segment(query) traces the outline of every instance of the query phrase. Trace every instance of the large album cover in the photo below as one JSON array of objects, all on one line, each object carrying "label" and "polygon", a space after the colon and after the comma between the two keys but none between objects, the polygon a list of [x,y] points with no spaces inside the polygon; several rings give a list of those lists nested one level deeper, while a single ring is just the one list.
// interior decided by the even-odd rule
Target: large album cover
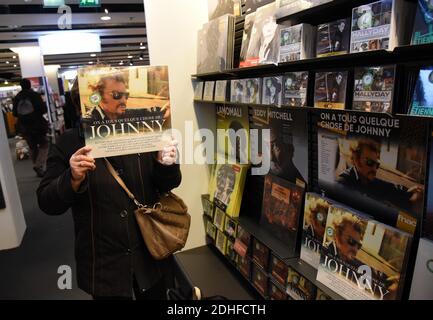
[{"label": "large album cover", "polygon": [[383,0],[353,8],[352,13],[351,51],[351,53],[383,49],[388,49],[391,35],[391,25],[393,0]]},{"label": "large album cover", "polygon": [[355,68],[355,75],[354,92],[352,109],[355,110],[370,112],[377,112],[392,113],[393,100],[395,77],[395,65],[389,65],[391,66],[365,67]]},{"label": "large album cover", "polygon": [[300,257],[301,259],[316,269],[317,269],[320,261],[320,253],[324,235],[327,218],[328,210],[330,206],[330,202],[326,199],[314,193],[307,193],[305,199],[304,213],[303,224],[302,243]]},{"label": "large album cover", "polygon": [[245,0],[245,14],[249,14],[253,13],[259,8],[263,6],[271,3],[275,1],[276,0]]},{"label": "large album cover", "polygon": [[217,118],[217,122],[216,126],[217,130],[217,150],[220,155],[227,155],[231,159],[235,159],[237,163],[247,164],[249,160],[249,125],[248,106],[222,105],[217,105],[216,108]]},{"label": "large album cover", "polygon": [[318,169],[318,187],[326,196],[351,206],[356,209],[372,214],[377,220],[402,229],[412,233],[423,215],[423,207],[425,190],[426,158],[427,140],[428,132],[426,122],[408,116],[392,117],[386,114],[378,114],[361,113],[357,114],[324,110],[314,117],[318,132]]},{"label": "large album cover", "polygon": [[293,244],[296,237],[299,225],[300,214],[302,207],[304,191],[305,189],[278,177],[270,174],[265,177],[262,212],[260,223],[263,227],[269,231],[276,237],[288,244]]},{"label": "large album cover", "polygon": [[350,300],[395,300],[400,298],[403,285],[408,255],[412,238],[409,234],[373,220],[366,216],[345,207],[331,206],[328,214],[325,234],[317,277],[317,280],[336,292],[344,298]]},{"label": "large album cover", "polygon": [[263,78],[263,81],[262,104],[266,105],[270,105],[281,106],[282,96],[282,76],[274,76],[270,77],[267,77]]},{"label": "large album cover", "polygon": [[[429,166],[428,185],[429,187],[427,191],[427,198],[426,211],[422,225],[422,233],[423,237],[430,238],[428,239],[433,240],[433,156],[430,154]],[[433,133],[431,133],[430,144],[430,150],[433,150]]]},{"label": "large album cover", "polygon": [[92,157],[97,158],[108,157],[162,150],[166,144],[164,132],[171,128],[168,66],[140,66],[127,68],[107,67],[83,67],[78,70],[78,79],[84,135],[87,146],[92,146]]},{"label": "large album cover", "polygon": [[209,20],[212,20],[220,17],[226,14],[232,14],[236,16],[240,16],[241,6],[241,0],[208,0],[208,14]]},{"label": "large album cover", "polygon": [[314,107],[318,108],[335,109],[345,109],[346,101],[346,95],[348,76],[348,71],[335,71],[333,72],[317,72],[315,82]]},{"label": "large album cover", "polygon": [[[251,162],[255,165],[261,165],[265,158],[270,160],[270,173],[296,184],[303,186],[308,183],[308,160],[309,156],[308,149],[308,136],[307,113],[302,109],[295,109],[254,106],[250,109],[251,113],[251,129],[255,129],[258,135],[257,143],[251,142],[251,153],[252,157]],[[270,129],[269,136],[269,141],[263,135],[266,129]],[[266,145],[262,145],[262,139],[265,144]]]},{"label": "large album cover", "polygon": [[232,40],[232,31],[233,17],[229,15],[226,15],[219,18],[212,20],[204,25],[198,32],[197,61],[197,73],[204,73],[219,72],[231,67],[231,61],[229,61],[229,48],[233,46],[229,45],[229,41],[234,42],[234,37]]},{"label": "large album cover", "polygon": [[243,102],[244,103],[260,104],[261,102],[261,96],[260,96],[262,89],[262,79],[260,78],[253,78],[249,79],[245,79],[244,81]]},{"label": "large album cover", "polygon": [[219,80],[215,82],[215,95],[214,100],[217,102],[226,102],[227,100],[227,80]]},{"label": "large album cover", "polygon": [[280,29],[280,35],[279,62],[283,62],[296,61],[301,59],[302,44],[302,40],[303,24],[296,25]]},{"label": "large album cover", "polygon": [[4,196],[1,183],[0,181],[0,209],[2,209],[6,208],[6,205]]},{"label": "large album cover", "polygon": [[430,240],[425,238],[421,238],[419,243],[415,266],[411,287],[410,295],[409,300],[433,300],[433,242]]},{"label": "large album cover", "polygon": [[316,288],[313,283],[297,272],[292,268],[289,267],[288,271],[287,286],[287,293],[292,299],[297,300],[314,300],[316,296]]},{"label": "large album cover", "polygon": [[308,76],[308,72],[293,72],[287,73],[283,75],[283,84],[282,101],[282,105],[293,107],[305,107],[307,103]]},{"label": "large album cover", "polygon": [[419,75],[416,84],[411,104],[410,113],[412,115],[429,116],[433,116],[433,66],[427,66],[429,67],[424,67],[419,71]]},{"label": "large album cover", "polygon": [[316,53],[317,57],[324,57],[329,56],[349,53],[350,43],[350,18],[345,18],[347,19],[342,19],[328,23],[322,24],[317,27],[317,42]]},{"label": "large album cover", "polygon": [[[215,174],[210,184],[210,188],[211,192],[210,196],[210,200],[214,202],[216,206],[220,208],[231,217],[238,217],[239,215],[240,208],[248,167],[247,165],[227,164],[217,164]],[[221,229],[223,230],[224,226],[223,224]]]},{"label": "large album cover", "polygon": [[[249,36],[248,47],[243,51],[245,55],[241,56],[240,67],[244,67],[255,66],[261,64],[267,64],[278,63],[279,45],[279,30],[277,22],[276,23],[275,12],[276,8],[275,3],[271,3],[258,9],[255,15],[250,37]],[[247,35],[246,40],[247,42],[248,37]]]},{"label": "large album cover", "polygon": [[430,43],[433,43],[433,1],[429,0],[418,0],[417,11],[414,24],[412,37],[411,44],[414,45]]}]

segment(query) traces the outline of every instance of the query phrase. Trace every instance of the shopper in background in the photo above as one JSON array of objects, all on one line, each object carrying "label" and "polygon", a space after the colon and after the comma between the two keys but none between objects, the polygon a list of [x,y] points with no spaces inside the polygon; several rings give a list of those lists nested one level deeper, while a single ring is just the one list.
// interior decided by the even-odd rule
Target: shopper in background
[{"label": "shopper in background", "polygon": [[27,79],[22,79],[20,83],[22,91],[18,93],[14,99],[13,108],[13,115],[19,119],[17,125],[20,132],[28,143],[30,150],[35,172],[36,172],[38,177],[43,177],[46,169],[46,163],[48,151],[48,141],[47,134],[49,130],[48,122],[43,115],[48,112],[46,105],[39,94],[35,92],[31,89],[31,82]]},{"label": "shopper in background", "polygon": [[[47,164],[47,172],[37,191],[40,208],[49,215],[61,215],[71,207],[75,226],[75,251],[78,286],[96,299],[138,299],[166,299],[166,289],[174,287],[173,262],[172,257],[161,261],[154,260],[147,249],[134,216],[135,205],[109,173],[103,159],[95,159],[90,156],[91,148],[84,146],[84,138],[80,127],[65,132],[51,148]],[[175,163],[177,157],[176,146],[177,142],[173,142],[160,152],[113,157],[107,158],[139,202],[151,205],[158,201],[158,193],[166,192],[180,185],[181,175],[179,165]]]}]

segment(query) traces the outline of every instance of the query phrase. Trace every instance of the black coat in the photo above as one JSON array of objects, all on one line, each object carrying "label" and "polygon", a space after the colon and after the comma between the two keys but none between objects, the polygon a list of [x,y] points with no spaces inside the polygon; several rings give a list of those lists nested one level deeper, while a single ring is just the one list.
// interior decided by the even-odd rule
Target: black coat
[{"label": "black coat", "polygon": [[[49,131],[49,127],[48,123],[43,116],[47,111],[47,107],[40,94],[37,93],[30,89],[24,89],[16,95],[13,101],[13,115],[18,118],[18,123],[17,125],[20,132],[26,135],[45,135]],[[17,108],[20,101],[26,99],[28,99],[32,104],[35,111],[31,114],[23,117],[19,117]]]},{"label": "black coat", "polygon": [[[75,230],[75,251],[78,286],[91,295],[102,296],[132,297],[133,277],[134,274],[141,290],[148,289],[164,276],[170,276],[171,259],[160,261],[154,260],[146,248],[134,216],[135,206],[107,170],[103,159],[96,159],[96,171],[90,172],[77,193],[73,191],[71,184],[71,175],[69,160],[78,149],[84,146],[84,141],[77,128],[66,132],[51,148],[47,164],[47,172],[37,191],[40,208],[49,215],[59,215],[72,208]],[[157,201],[157,191],[164,192],[179,186],[181,179],[180,165],[164,166],[156,161],[154,152],[145,154],[108,158],[128,187],[141,203],[152,204]]]}]

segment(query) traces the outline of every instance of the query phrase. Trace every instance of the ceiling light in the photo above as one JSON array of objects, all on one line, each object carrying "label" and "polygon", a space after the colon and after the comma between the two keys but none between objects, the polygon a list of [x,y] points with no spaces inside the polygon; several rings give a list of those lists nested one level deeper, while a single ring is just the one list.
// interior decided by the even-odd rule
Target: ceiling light
[{"label": "ceiling light", "polygon": [[11,62],[7,61],[6,60],[6,64],[9,64]]},{"label": "ceiling light", "polygon": [[73,54],[74,53],[90,53],[101,52],[101,41],[99,35],[94,33],[89,33],[73,31],[60,31],[58,32],[42,36],[39,37],[39,45],[41,49],[43,55]]},{"label": "ceiling light", "polygon": [[133,57],[132,55],[128,54],[127,58],[130,59],[134,58]]},{"label": "ceiling light", "polygon": [[8,85],[9,83],[6,79],[4,83],[6,85]]},{"label": "ceiling light", "polygon": [[119,62],[119,65],[123,65],[124,64],[123,60]]},{"label": "ceiling light", "polygon": [[104,21],[112,20],[111,19],[111,17],[109,15],[108,9],[106,9],[104,10],[106,15],[102,16],[100,19]]},{"label": "ceiling light", "polygon": [[14,64],[14,68],[18,67],[16,66],[18,65]]},{"label": "ceiling light", "polygon": [[12,58],[15,59],[17,58],[15,54]]},{"label": "ceiling light", "polygon": [[143,60],[144,58],[143,54],[141,54],[139,58],[139,60]]},{"label": "ceiling light", "polygon": [[129,63],[130,66],[133,66],[134,65],[132,59]]},{"label": "ceiling light", "polygon": [[96,55],[97,54],[93,53],[89,55],[92,57],[96,57]]},{"label": "ceiling light", "polygon": [[141,51],[142,50],[145,50],[146,48],[146,46],[140,46]]},{"label": "ceiling light", "polygon": [[88,64],[93,64],[93,62],[91,61],[89,61]]}]

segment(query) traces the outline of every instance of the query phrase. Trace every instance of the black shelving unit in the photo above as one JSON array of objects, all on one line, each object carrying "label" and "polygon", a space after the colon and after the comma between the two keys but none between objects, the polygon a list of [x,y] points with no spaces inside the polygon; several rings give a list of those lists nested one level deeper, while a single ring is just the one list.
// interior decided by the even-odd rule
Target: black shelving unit
[{"label": "black shelving unit", "polygon": [[287,259],[295,257],[299,255],[296,249],[296,240],[294,237],[292,244],[288,244],[282,241],[277,238],[271,233],[265,229],[258,223],[250,217],[242,217],[242,215],[239,219],[239,224],[248,232],[255,238],[261,242],[282,259]]},{"label": "black shelving unit", "polygon": [[326,57],[306,59],[276,64],[262,65],[244,68],[238,68],[227,70],[220,72],[197,74],[190,76],[194,79],[198,79],[204,81],[220,80],[255,77],[261,77],[293,71],[300,71],[319,70],[347,68],[367,66],[399,64],[415,65],[423,65],[433,63],[433,43],[413,46],[409,45],[397,47],[392,51],[382,50],[355,53]]}]

